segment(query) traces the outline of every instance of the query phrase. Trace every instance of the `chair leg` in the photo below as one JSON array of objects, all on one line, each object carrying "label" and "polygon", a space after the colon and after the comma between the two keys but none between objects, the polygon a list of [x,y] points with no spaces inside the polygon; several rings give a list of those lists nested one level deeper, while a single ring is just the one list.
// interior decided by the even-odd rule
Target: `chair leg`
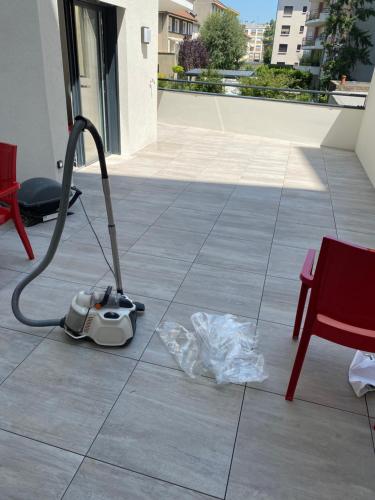
[{"label": "chair leg", "polygon": [[294,395],[299,378],[305,357],[309,344],[311,336],[304,327],[296,356],[290,379],[285,399],[289,401],[293,401]]},{"label": "chair leg", "polygon": [[34,255],[29,239],[25,230],[23,222],[20,213],[18,203],[16,197],[14,197],[11,202],[11,210],[12,218],[14,222],[16,229],[21,239],[28,256],[30,260],[34,260]]},{"label": "chair leg", "polygon": [[302,321],[304,312],[307,295],[308,291],[308,287],[303,283],[302,282],[299,298],[295,321],[293,333],[293,339],[296,340],[298,339]]}]

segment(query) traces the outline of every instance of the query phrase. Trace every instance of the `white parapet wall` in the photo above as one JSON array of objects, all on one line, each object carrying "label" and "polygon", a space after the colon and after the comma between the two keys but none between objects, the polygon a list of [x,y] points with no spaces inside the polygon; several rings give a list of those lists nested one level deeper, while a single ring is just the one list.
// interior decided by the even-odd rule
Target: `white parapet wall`
[{"label": "white parapet wall", "polygon": [[367,103],[359,133],[356,148],[356,152],[372,183],[375,187],[375,72],[374,74],[371,86],[368,94]]},{"label": "white parapet wall", "polygon": [[304,104],[293,102],[283,102],[259,99],[252,99],[215,95],[159,90],[158,101],[158,120],[162,123],[196,127],[278,139],[292,141],[319,146],[324,146],[355,151],[359,131],[364,113],[364,109],[339,108],[335,107]]}]

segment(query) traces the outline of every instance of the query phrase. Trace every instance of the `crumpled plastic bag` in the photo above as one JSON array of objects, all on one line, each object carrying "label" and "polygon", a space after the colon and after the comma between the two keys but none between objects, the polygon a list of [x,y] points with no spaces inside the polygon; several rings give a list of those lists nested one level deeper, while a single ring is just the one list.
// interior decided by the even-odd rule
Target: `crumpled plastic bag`
[{"label": "crumpled plastic bag", "polygon": [[216,315],[199,312],[190,316],[195,331],[189,331],[178,323],[170,322],[165,322],[160,325],[157,331],[161,339],[170,353],[174,356],[182,370],[186,372],[191,378],[201,375],[214,376],[218,384],[232,383],[263,382],[267,377],[264,370],[264,356],[257,351],[257,337],[254,323],[239,323],[233,315]]},{"label": "crumpled plastic bag", "polygon": [[360,397],[371,391],[375,391],[375,354],[366,353],[361,351],[357,351],[353,359],[349,369],[349,381],[356,395]]}]

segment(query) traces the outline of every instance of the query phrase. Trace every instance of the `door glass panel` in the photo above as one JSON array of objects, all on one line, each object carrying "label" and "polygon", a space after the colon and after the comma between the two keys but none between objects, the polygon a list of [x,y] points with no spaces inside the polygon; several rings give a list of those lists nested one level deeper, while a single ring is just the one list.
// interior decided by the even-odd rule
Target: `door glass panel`
[{"label": "door glass panel", "polygon": [[[102,72],[101,49],[99,17],[99,11],[93,8],[79,5],[74,5],[77,45],[77,50],[79,74],[79,82],[81,97],[81,111],[82,115],[88,118],[97,128],[104,141],[104,127],[102,97]],[[97,153],[94,141],[89,133],[85,131],[84,138],[85,159],[86,164],[97,160]]]}]

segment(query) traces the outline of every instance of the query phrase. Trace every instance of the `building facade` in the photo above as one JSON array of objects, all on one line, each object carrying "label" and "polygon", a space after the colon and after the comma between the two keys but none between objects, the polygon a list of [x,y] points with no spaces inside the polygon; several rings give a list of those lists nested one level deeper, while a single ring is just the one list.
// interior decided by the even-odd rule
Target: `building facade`
[{"label": "building facade", "polygon": [[310,4],[310,0],[279,0],[276,21],[274,43],[271,63],[277,65],[282,65],[293,66],[298,65],[303,54],[302,46],[306,35],[306,19]]},{"label": "building facade", "polygon": [[228,6],[219,0],[194,0],[194,11],[197,15],[198,21],[200,26],[202,26],[209,16],[214,13],[219,12],[229,11],[238,16],[239,12]]},{"label": "building facade", "polygon": [[245,32],[247,36],[247,52],[246,61],[252,63],[262,63],[264,58],[264,34],[266,30],[269,26],[269,24],[261,24],[251,23],[245,25]]},{"label": "building facade", "polygon": [[316,75],[320,75],[320,67],[324,58],[325,25],[329,16],[329,1],[311,0],[309,11],[306,18],[306,33],[302,43],[303,52],[303,56],[300,62],[300,69],[306,69]]},{"label": "building facade", "polygon": [[158,34],[158,49],[159,53],[158,60],[158,72],[162,74],[170,75],[172,71],[172,67],[178,64],[179,45],[186,39],[191,39],[197,33],[198,29],[197,15],[188,10],[180,9],[176,9],[171,12],[167,11],[159,11]]},{"label": "building facade", "polygon": [[[17,175],[20,181],[34,177],[62,178],[57,163],[64,159],[69,127],[77,114],[85,115],[95,124],[102,136],[107,154],[130,155],[157,139],[157,57],[158,3],[153,0],[107,0],[103,1],[57,0],[14,0],[2,3],[0,19],[0,65],[1,69],[0,88],[0,107],[1,111],[0,132],[1,141],[18,145]],[[77,152],[79,165],[89,164],[97,158],[92,142],[86,135],[80,142]],[[194,7],[186,0],[161,0],[163,10]]]}]

